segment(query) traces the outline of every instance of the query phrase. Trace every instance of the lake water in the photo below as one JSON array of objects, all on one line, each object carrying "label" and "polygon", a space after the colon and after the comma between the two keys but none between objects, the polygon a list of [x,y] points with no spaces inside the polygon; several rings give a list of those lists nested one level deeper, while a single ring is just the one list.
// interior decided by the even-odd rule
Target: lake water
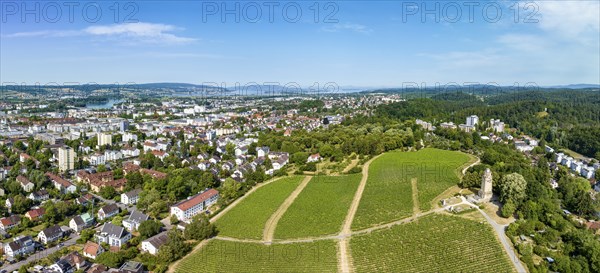
[{"label": "lake water", "polygon": [[101,104],[87,104],[85,108],[88,109],[110,109],[116,104],[123,102],[123,100],[117,99],[111,99],[106,102]]}]

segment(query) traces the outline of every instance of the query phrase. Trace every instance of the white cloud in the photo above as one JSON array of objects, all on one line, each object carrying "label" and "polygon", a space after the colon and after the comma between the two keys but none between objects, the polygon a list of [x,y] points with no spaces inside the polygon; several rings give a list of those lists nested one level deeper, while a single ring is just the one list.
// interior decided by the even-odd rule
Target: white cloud
[{"label": "white cloud", "polygon": [[558,34],[564,37],[574,39],[582,39],[591,34],[595,34],[597,38],[600,27],[600,1],[577,1],[571,0],[569,1],[539,1],[534,3],[539,7],[539,27],[547,32]]},{"label": "white cloud", "polygon": [[30,32],[22,32],[5,35],[2,37],[11,38],[46,37],[58,37],[81,36],[102,37],[119,40],[128,44],[142,43],[165,44],[185,44],[197,41],[195,38],[183,37],[170,33],[180,29],[174,26],[164,24],[144,23],[128,23],[97,26],[91,26],[81,30],[50,30]]},{"label": "white cloud", "polygon": [[322,31],[329,32],[339,32],[347,30],[347,31],[351,31],[359,33],[368,34],[372,32],[372,29],[364,25],[358,24],[347,23],[341,24],[342,23],[338,23],[330,25],[321,28]]},{"label": "white cloud", "polygon": [[542,37],[537,35],[519,34],[505,34],[498,37],[497,41],[506,46],[515,49],[519,50],[524,51],[538,52],[544,49],[544,46],[547,46],[548,40]]},{"label": "white cloud", "polygon": [[114,36],[121,37],[134,38],[146,42],[157,43],[178,44],[189,43],[197,40],[198,39],[177,36],[169,32],[177,30],[176,26],[162,24],[142,23],[130,23],[126,24],[117,24],[105,26],[92,26],[84,29],[84,32],[93,35],[99,36],[114,37]]},{"label": "white cloud", "polygon": [[45,31],[25,32],[20,32],[4,35],[2,35],[2,37],[9,38],[20,38],[41,37],[65,37],[81,35],[81,31],[68,31],[48,30],[43,30]]}]

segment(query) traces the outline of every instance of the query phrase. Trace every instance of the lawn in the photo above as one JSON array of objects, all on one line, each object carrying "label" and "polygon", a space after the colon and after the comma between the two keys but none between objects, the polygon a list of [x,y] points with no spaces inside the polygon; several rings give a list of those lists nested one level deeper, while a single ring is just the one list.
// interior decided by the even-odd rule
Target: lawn
[{"label": "lawn", "polygon": [[317,176],[312,179],[288,209],[278,223],[275,232],[275,239],[301,238],[312,237],[335,234],[340,232],[344,220],[361,179],[361,174],[352,174],[354,175],[334,176]]},{"label": "lawn", "polygon": [[253,243],[245,243],[217,240],[213,240],[198,251],[185,258],[174,271],[178,273],[217,272],[311,272],[337,272],[337,260],[336,243],[332,241],[319,241],[311,243],[283,244],[268,245]]},{"label": "lawn", "polygon": [[393,152],[382,155],[371,163],[367,183],[352,226],[356,230],[394,221],[410,216],[413,212],[413,206],[411,180],[416,178],[418,195],[419,209],[424,212],[430,209],[434,198],[459,181],[459,169],[471,159],[468,155],[458,152],[427,148],[416,152]]},{"label": "lawn", "polygon": [[304,177],[300,176],[286,177],[257,189],[236,206],[216,221],[216,225],[219,231],[219,235],[228,237],[248,239],[261,239],[263,235],[263,230],[267,221],[283,202],[300,183]]},{"label": "lawn", "polygon": [[353,236],[350,241],[351,251],[356,272],[515,272],[508,257],[495,237],[491,227],[486,223],[482,223],[454,216],[434,214],[420,218],[414,222],[358,236]]}]

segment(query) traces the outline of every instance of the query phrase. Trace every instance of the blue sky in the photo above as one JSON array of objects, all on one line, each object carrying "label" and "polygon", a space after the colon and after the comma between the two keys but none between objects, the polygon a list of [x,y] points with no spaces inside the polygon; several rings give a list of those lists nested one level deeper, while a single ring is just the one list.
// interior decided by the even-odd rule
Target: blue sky
[{"label": "blue sky", "polygon": [[[410,1],[280,2],[274,6],[273,2],[146,1],[126,2],[80,2],[78,6],[69,7],[68,3],[35,1],[18,2],[2,1],[0,36],[0,82],[6,83],[131,83],[168,82],[241,84],[275,82],[282,84],[294,82],[304,86],[332,82],[341,86],[386,87],[400,86],[415,82],[432,86],[436,83],[497,83],[503,85],[534,83],[540,86],[580,83],[600,83],[600,5],[598,1],[541,1],[537,2],[483,1],[470,9],[468,2],[428,1]],[[225,8],[239,14],[239,23],[233,14],[222,15]],[[503,14],[496,20],[496,8],[501,8]],[[439,15],[426,14],[424,9]],[[270,4],[274,15],[269,16]]]}]

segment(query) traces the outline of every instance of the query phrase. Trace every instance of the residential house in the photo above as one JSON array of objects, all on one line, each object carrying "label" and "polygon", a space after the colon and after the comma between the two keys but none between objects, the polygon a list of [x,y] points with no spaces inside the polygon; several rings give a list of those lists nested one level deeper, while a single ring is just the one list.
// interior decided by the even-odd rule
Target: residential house
[{"label": "residential house", "polygon": [[241,165],[245,162],[245,158],[242,156],[238,156],[237,158],[236,156],[235,163],[235,164],[239,166],[240,165]]},{"label": "residential house", "polygon": [[164,161],[165,158],[169,156],[169,154],[163,151],[151,151],[151,152],[154,156],[158,158],[162,161]]},{"label": "residential house", "polygon": [[92,259],[96,259],[96,257],[100,254],[104,252],[104,250],[99,244],[94,242],[88,241],[85,245],[83,250],[83,254],[84,256]]},{"label": "residential house", "polygon": [[11,198],[7,198],[5,202],[5,206],[8,210],[10,212],[12,207],[14,204],[14,198],[10,197]]},{"label": "residential house", "polygon": [[178,203],[171,207],[170,211],[171,215],[175,215],[180,221],[188,221],[194,216],[202,212],[206,211],[208,207],[215,203],[219,197],[219,192],[214,189],[209,189]]},{"label": "residential house", "polygon": [[321,160],[320,154],[318,152],[317,154],[313,154],[308,157],[307,162],[307,163],[318,162]]},{"label": "residential house", "polygon": [[221,169],[225,171],[229,171],[233,169],[235,166],[236,165],[232,162],[226,162],[222,164]]},{"label": "residential house", "polygon": [[105,266],[100,264],[94,264],[85,272],[88,273],[104,273],[108,272],[109,269]]},{"label": "residential house", "polygon": [[71,219],[69,223],[69,227],[76,232],[79,233],[84,229],[89,227],[93,225],[94,220],[92,216],[88,213],[84,213]]},{"label": "residential house", "polygon": [[221,160],[221,158],[219,156],[215,155],[213,156],[209,159],[209,162],[212,164],[216,164],[220,162]]},{"label": "residential house", "polygon": [[240,146],[242,147],[237,147],[235,150],[235,156],[239,156],[246,155],[248,152],[248,147],[246,146]]},{"label": "residential house", "polygon": [[18,236],[11,242],[4,244],[4,254],[8,257],[13,257],[20,255],[26,255],[34,252],[35,250],[34,243],[31,236]]},{"label": "residential house", "polygon": [[126,193],[122,193],[121,196],[121,203],[125,204],[126,205],[132,205],[136,204],[139,198],[139,194],[140,194],[142,190],[140,189],[135,189]]},{"label": "residential house", "polygon": [[56,189],[58,189],[62,194],[71,193],[75,193],[77,189],[75,185],[74,185],[70,182],[69,181],[54,174],[49,172],[48,171],[45,175],[49,178],[54,185]]},{"label": "residential house", "polygon": [[35,187],[35,185],[28,179],[24,176],[20,175],[15,179],[18,181],[25,192],[32,192]]},{"label": "residential house", "polygon": [[123,220],[123,226],[129,231],[134,231],[138,229],[141,223],[148,220],[149,216],[139,211],[136,210],[131,213],[127,219]]},{"label": "residential house", "polygon": [[106,243],[111,246],[121,247],[133,236],[122,227],[116,226],[111,223],[105,223],[102,228],[99,232],[94,235],[98,243]]},{"label": "residential house", "polygon": [[570,169],[578,174],[582,173],[581,172],[582,166],[583,168],[583,163],[578,161],[571,162]]},{"label": "residential house", "polygon": [[288,156],[286,155],[282,155],[274,161],[273,160],[272,165],[274,170],[278,170],[280,169],[288,163]]},{"label": "residential house", "polygon": [[592,167],[585,166],[581,168],[581,175],[587,179],[590,179],[595,177],[595,169]]},{"label": "residential house", "polygon": [[21,223],[21,217],[18,215],[12,215],[8,217],[4,217],[0,219],[0,228],[6,231],[7,231],[17,226]]},{"label": "residential house", "polygon": [[34,221],[40,220],[43,215],[45,215],[45,209],[43,208],[35,208],[37,209],[33,209],[27,212],[25,215],[29,220]]},{"label": "residential house", "polygon": [[167,243],[169,239],[168,234],[165,232],[156,235],[148,239],[144,240],[141,244],[142,252],[146,252],[151,254],[153,255],[157,255],[159,250],[161,246]]},{"label": "residential house", "polygon": [[87,206],[90,202],[91,200],[92,202],[94,197],[90,194],[89,193],[85,195],[80,197],[76,198],[76,203],[79,205],[83,206]]},{"label": "residential house", "polygon": [[204,171],[208,170],[211,166],[211,163],[208,161],[203,161],[198,164],[198,168],[203,171]]},{"label": "residential house", "polygon": [[67,261],[60,259],[48,267],[44,272],[55,273],[73,273],[75,270],[72,265],[67,262]]},{"label": "residential house", "polygon": [[41,202],[45,201],[49,199],[49,194],[47,190],[43,189],[42,190],[33,192],[27,197],[32,200],[37,202]]},{"label": "residential house", "polygon": [[105,206],[101,208],[98,212],[98,218],[99,220],[103,220],[114,216],[118,214],[119,212],[119,207],[114,203],[106,205]]},{"label": "residential house", "polygon": [[62,257],[44,271],[44,273],[48,272],[49,273],[72,273],[78,270],[82,270],[88,267],[87,262],[78,252],[73,252]]},{"label": "residential house", "polygon": [[269,154],[270,150],[270,148],[265,146],[266,147],[257,147],[256,149],[257,153],[257,157],[265,157]]},{"label": "residential house", "polygon": [[48,243],[56,241],[63,237],[63,232],[59,225],[54,225],[39,232],[38,237],[38,241],[44,244],[48,244]]}]

